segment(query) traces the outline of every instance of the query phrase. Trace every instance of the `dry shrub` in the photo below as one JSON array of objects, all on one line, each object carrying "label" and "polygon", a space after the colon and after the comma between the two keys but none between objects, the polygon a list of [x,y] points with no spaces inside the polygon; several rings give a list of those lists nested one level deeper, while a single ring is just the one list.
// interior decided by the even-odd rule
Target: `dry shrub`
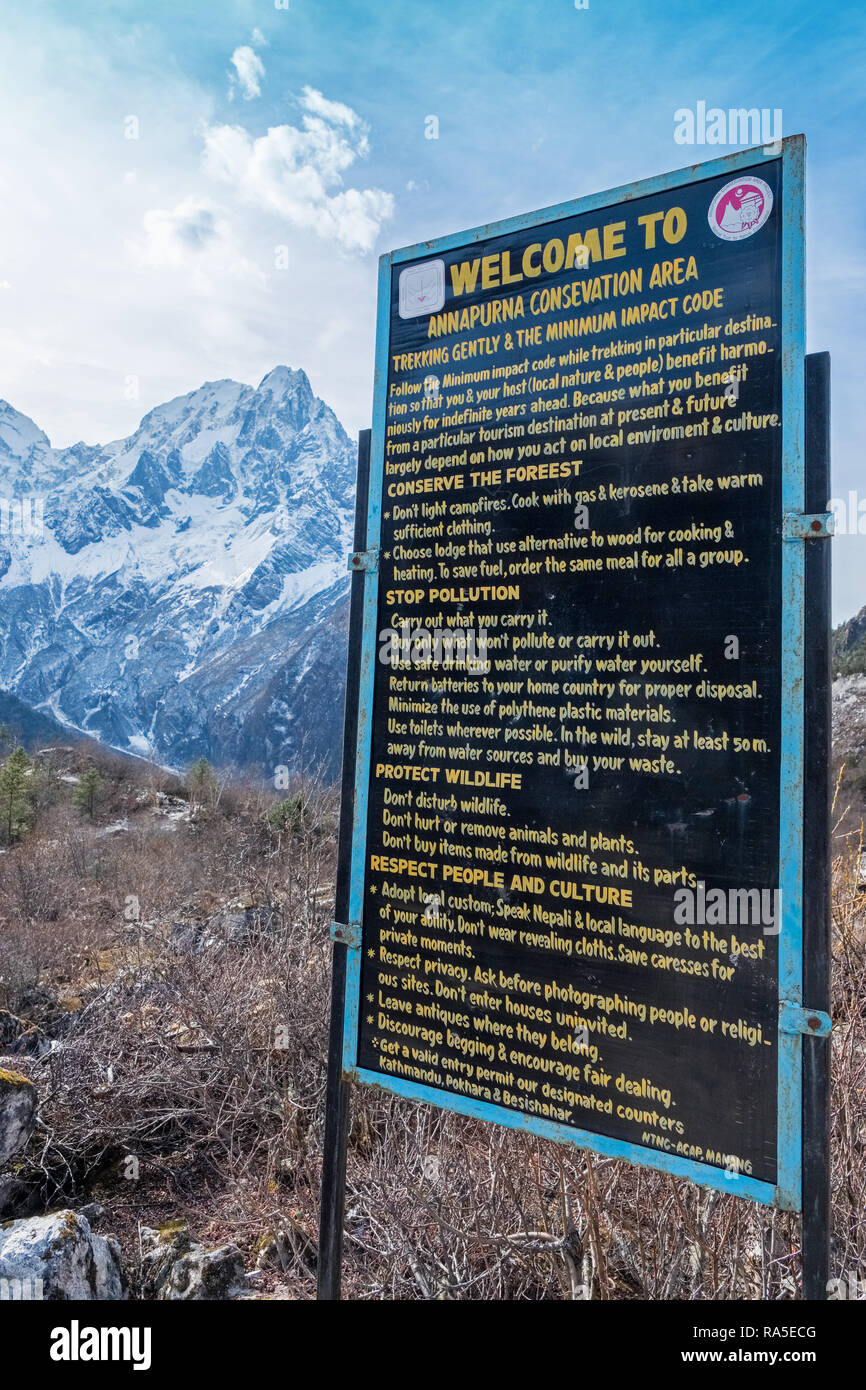
[{"label": "dry shrub", "polygon": [[[139,804],[140,785],[125,793],[130,829],[107,837],[57,812],[50,845],[34,837],[0,860],[5,941],[12,941],[31,995],[6,981],[7,998],[62,1042],[59,1051],[28,1066],[42,1079],[44,1126],[27,1147],[25,1167],[44,1204],[100,1196],[134,1258],[134,1227],[181,1215],[236,1240],[251,1254],[266,1231],[274,1232],[281,1281],[292,1298],[313,1297],[323,1117],[336,798],[309,778],[290,792],[300,801],[274,817],[274,801],[253,786],[225,786],[217,804],[193,824],[154,814],[160,787]],[[347,1190],[345,1295],[357,1299],[784,1299],[798,1296],[799,1222],[726,1193],[410,1102],[364,1086],[353,1094]],[[833,1275],[866,1277],[864,1089],[866,1085],[866,903],[857,868],[860,845],[848,822],[834,858]],[[219,910],[272,909],[239,940],[212,920]],[[82,1007],[61,1019],[47,979],[60,971],[81,995]],[[195,933],[209,920],[212,940],[195,948]]]}]

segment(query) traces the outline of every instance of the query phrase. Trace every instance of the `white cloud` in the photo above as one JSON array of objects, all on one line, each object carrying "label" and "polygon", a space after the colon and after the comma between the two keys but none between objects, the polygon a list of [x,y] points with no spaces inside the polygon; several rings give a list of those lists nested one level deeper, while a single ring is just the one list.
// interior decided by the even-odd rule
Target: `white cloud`
[{"label": "white cloud", "polygon": [[232,84],[237,83],[245,100],[251,100],[261,95],[261,82],[265,76],[265,66],[261,59],[251,46],[244,45],[237,48],[231,56],[231,62],[237,75],[231,78]]},{"label": "white cloud", "polygon": [[242,126],[212,125],[205,128],[204,170],[214,179],[231,186],[245,203],[273,212],[297,227],[312,229],[321,238],[335,240],[348,250],[370,251],[383,223],[393,214],[393,195],[381,189],[343,189],[343,175],[368,149],[366,125],[350,107],[326,99],[319,91],[306,87],[301,102],[304,112],[300,128],[287,124],[268,129],[267,134],[254,139]]},{"label": "white cloud", "polygon": [[224,212],[206,199],[188,196],[171,209],[153,208],[142,217],[142,234],[129,240],[127,247],[134,261],[141,270],[184,271],[189,290],[201,295],[219,295],[227,277],[244,277],[264,286],[267,277],[259,265],[239,250]]},{"label": "white cloud", "polygon": [[362,125],[359,116],[349,107],[343,103],[332,101],[324,97],[321,92],[307,85],[304,89],[300,104],[310,113],[332,124],[345,124],[351,131]]},{"label": "white cloud", "polygon": [[132,243],[133,250],[140,265],[152,268],[181,268],[202,252],[225,236],[225,228],[212,205],[206,201],[189,197],[170,210],[153,208],[143,216],[144,237],[139,241]]},{"label": "white cloud", "polygon": [[[57,445],[118,438],[132,433],[145,411],[208,380],[226,377],[255,383],[280,360],[302,367],[350,431],[369,423],[376,273],[367,258],[340,254],[340,246],[241,197],[227,184],[211,183],[202,171],[202,131],[215,123],[213,91],[182,74],[156,29],[147,30],[119,56],[68,24],[44,25],[23,8],[12,26],[10,42],[0,53],[0,193],[16,214],[3,225],[0,277],[13,287],[0,293],[0,394],[37,422]],[[124,139],[123,114],[143,112],[141,140]],[[131,399],[126,386],[129,376],[137,377],[140,396]],[[276,261],[276,244],[287,244],[289,257]],[[45,71],[55,72],[58,81],[45,83]],[[340,325],[320,338],[324,324]]]}]

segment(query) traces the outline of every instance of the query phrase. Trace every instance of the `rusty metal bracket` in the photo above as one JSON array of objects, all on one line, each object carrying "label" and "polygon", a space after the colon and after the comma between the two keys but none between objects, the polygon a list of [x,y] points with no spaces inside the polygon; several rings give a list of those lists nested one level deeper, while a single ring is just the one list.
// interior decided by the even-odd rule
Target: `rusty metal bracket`
[{"label": "rusty metal bracket", "polygon": [[378,546],[366,550],[349,553],[347,569],[351,572],[364,572],[373,573],[378,570],[380,552]]},{"label": "rusty metal bracket", "polygon": [[800,1034],[816,1037],[827,1037],[831,1034],[832,1024],[830,1016],[825,1011],[809,1009],[798,1003],[787,1000],[779,1000],[779,1031],[795,1035]]},{"label": "rusty metal bracket", "polygon": [[834,533],[834,517],[832,512],[806,513],[789,512],[784,514],[782,533],[783,539],[787,541],[821,539],[831,538]]},{"label": "rusty metal bracket", "polygon": [[333,943],[340,943],[352,948],[361,947],[361,932],[360,923],[345,924],[332,921],[330,925],[330,937]]}]

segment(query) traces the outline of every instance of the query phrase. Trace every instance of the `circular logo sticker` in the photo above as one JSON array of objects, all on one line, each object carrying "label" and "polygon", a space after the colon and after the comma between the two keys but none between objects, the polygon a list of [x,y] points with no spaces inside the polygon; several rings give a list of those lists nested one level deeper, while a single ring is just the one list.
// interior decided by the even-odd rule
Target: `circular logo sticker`
[{"label": "circular logo sticker", "polygon": [[708,213],[709,225],[716,236],[727,241],[739,241],[752,235],[762,227],[769,217],[773,206],[773,192],[765,181],[755,176],[750,176],[743,179],[733,180],[723,186],[711,202]]}]

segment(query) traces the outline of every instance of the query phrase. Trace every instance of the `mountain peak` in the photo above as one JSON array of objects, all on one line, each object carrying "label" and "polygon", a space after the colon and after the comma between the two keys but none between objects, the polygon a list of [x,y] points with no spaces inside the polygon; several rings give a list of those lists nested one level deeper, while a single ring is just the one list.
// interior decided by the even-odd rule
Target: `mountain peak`
[{"label": "mountain peak", "polygon": [[6,400],[0,398],[0,452],[22,460],[29,458],[35,448],[40,451],[50,449],[50,441],[41,429],[27,416],[17,410]]},{"label": "mountain peak", "polygon": [[44,526],[38,539],[14,535],[0,550],[0,687],[65,724],[120,748],[178,765],[197,755],[273,767],[293,760],[308,734],[318,739],[324,725],[317,691],[339,681],[339,638],[328,634],[346,589],[345,554],[351,542],[355,450],[331,409],[314,395],[305,372],[279,365],[257,387],[228,379],[210,381],[149,411],[133,435],[106,445],[53,450],[35,425],[6,404],[0,405],[0,472],[8,496],[45,493]]},{"label": "mountain peak", "polygon": [[291,390],[312,396],[312,389],[308,378],[303,369],[293,369],[283,365],[278,365],[267,373],[260,382],[257,388],[258,392],[269,391],[272,395],[281,397]]}]

